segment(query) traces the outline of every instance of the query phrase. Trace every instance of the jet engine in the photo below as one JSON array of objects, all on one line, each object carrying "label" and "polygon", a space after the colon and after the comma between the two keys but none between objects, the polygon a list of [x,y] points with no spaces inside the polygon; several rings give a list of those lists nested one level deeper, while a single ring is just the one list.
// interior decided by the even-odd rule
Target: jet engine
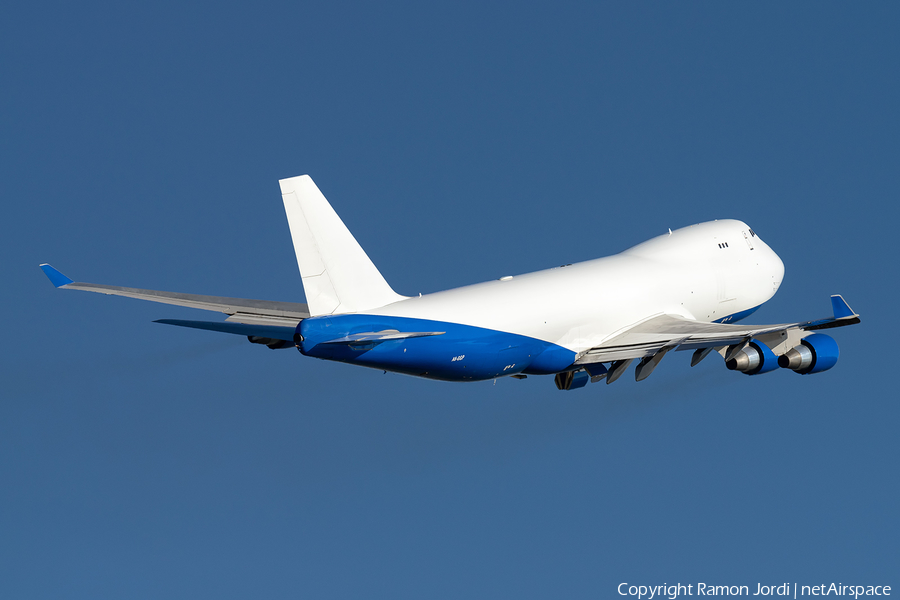
[{"label": "jet engine", "polygon": [[769,372],[774,370],[779,367],[779,360],[771,350],[762,342],[752,341],[734,357],[726,361],[726,367],[730,370],[735,370],[750,375],[755,375]]},{"label": "jet engine", "polygon": [[833,338],[824,334],[813,334],[801,340],[801,343],[778,358],[778,365],[783,368],[788,368],[800,374],[808,374],[821,372],[832,368],[837,362],[839,355],[838,345]]},{"label": "jet engine", "polygon": [[576,371],[571,371],[556,373],[555,380],[556,385],[559,390],[570,390],[582,388],[587,384],[590,378],[589,374],[584,369],[580,369]]}]

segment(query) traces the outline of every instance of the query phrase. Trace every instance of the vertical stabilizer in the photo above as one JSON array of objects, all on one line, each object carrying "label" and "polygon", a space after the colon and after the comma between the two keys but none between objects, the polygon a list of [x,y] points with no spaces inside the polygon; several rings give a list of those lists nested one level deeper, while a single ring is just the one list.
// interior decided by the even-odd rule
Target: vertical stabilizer
[{"label": "vertical stabilizer", "polygon": [[405,299],[393,291],[309,176],[302,176],[279,180],[295,251],[311,316],[357,312],[380,307]]}]

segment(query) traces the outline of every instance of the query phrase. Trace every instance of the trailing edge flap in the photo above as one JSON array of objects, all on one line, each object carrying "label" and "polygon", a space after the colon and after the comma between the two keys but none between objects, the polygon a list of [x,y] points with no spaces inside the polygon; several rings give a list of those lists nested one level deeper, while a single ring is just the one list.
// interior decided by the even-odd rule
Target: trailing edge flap
[{"label": "trailing edge flap", "polygon": [[321,344],[335,344],[362,345],[375,344],[393,340],[421,337],[440,335],[446,332],[401,332],[397,330],[384,330],[377,332],[367,332],[351,334],[340,338],[319,342]]},{"label": "trailing edge flap", "polygon": [[835,317],[804,322],[770,325],[744,325],[700,322],[674,315],[658,315],[638,323],[614,335],[600,345],[584,352],[575,362],[581,364],[638,358],[652,356],[666,347],[687,350],[734,345],[753,337],[794,329],[809,331],[852,325],[860,322],[859,316],[853,312],[840,295],[832,298]]},{"label": "trailing edge flap", "polygon": [[296,329],[295,327],[263,325],[256,325],[228,322],[215,322],[169,319],[161,319],[153,322],[178,326],[241,335],[275,339],[292,342]]}]

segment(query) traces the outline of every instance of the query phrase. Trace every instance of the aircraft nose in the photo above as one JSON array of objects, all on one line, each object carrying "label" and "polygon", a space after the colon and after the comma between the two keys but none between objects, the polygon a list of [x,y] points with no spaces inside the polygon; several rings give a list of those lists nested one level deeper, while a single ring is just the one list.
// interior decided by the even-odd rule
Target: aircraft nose
[{"label": "aircraft nose", "polygon": [[778,290],[783,280],[785,270],[784,263],[776,253],[770,249],[771,257],[771,273],[773,285],[773,293]]}]

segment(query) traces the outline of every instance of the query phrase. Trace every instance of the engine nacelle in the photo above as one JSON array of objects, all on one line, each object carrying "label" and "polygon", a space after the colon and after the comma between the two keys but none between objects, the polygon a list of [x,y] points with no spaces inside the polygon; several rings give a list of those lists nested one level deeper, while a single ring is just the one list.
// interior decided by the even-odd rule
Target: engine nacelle
[{"label": "engine nacelle", "polygon": [[735,370],[750,375],[755,375],[770,372],[778,368],[780,363],[778,359],[768,346],[760,342],[752,341],[734,357],[726,361],[726,367],[730,370]]},{"label": "engine nacelle", "polygon": [[778,358],[778,365],[783,368],[788,368],[800,374],[808,374],[821,372],[832,368],[837,362],[839,355],[838,345],[834,339],[824,334],[813,334],[801,340],[801,343]]},{"label": "engine nacelle", "polygon": [[588,382],[590,378],[589,374],[583,369],[558,373],[555,375],[555,381],[556,385],[559,390],[572,390],[584,387]]}]

